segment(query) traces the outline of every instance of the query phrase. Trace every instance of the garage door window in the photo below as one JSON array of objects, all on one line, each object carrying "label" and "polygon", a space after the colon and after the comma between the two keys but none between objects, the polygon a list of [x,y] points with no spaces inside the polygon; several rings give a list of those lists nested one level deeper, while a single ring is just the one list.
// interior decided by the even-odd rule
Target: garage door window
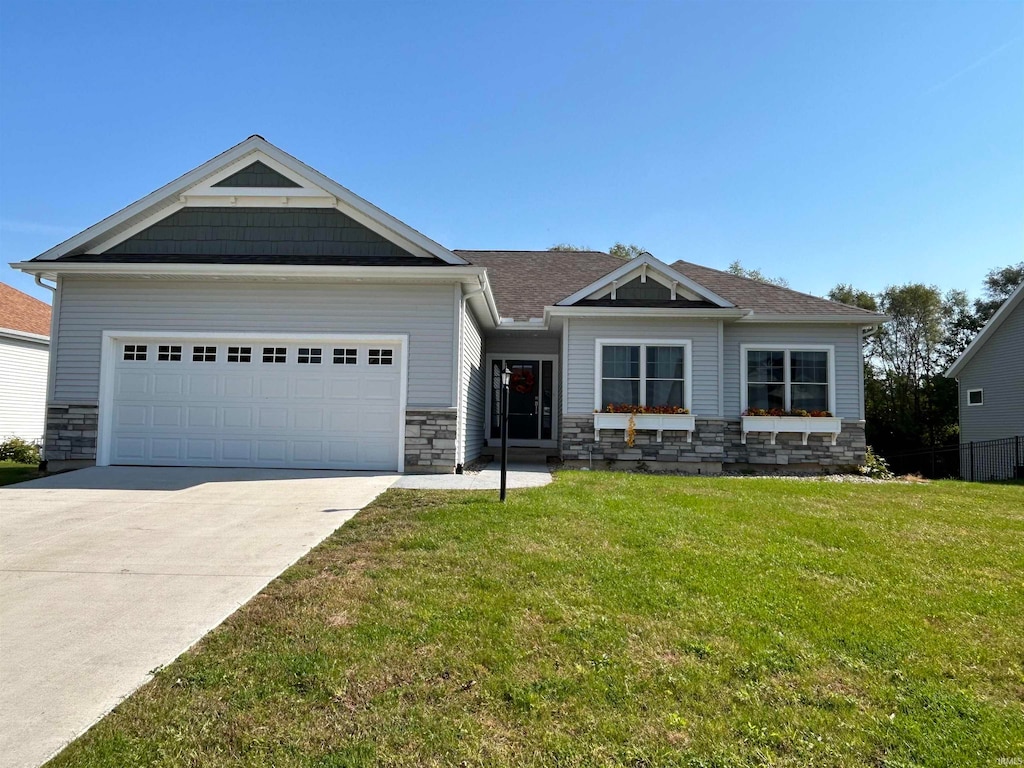
[{"label": "garage door window", "polygon": [[286,348],[282,347],[264,347],[263,350],[262,359],[264,363],[286,363]]},{"label": "garage door window", "polygon": [[333,364],[352,365],[356,365],[358,360],[357,353],[357,349],[353,348],[334,348],[333,353]]},{"label": "garage door window", "polygon": [[297,362],[300,364],[320,364],[322,361],[322,348],[302,348],[300,347],[298,351],[298,357]]},{"label": "garage door window", "polygon": [[252,347],[228,346],[227,362],[232,363],[251,363]]},{"label": "garage door window", "polygon": [[216,362],[216,354],[217,350],[216,346],[193,346],[193,362]]},{"label": "garage door window", "polygon": [[368,361],[370,365],[393,365],[393,351],[390,349],[370,349]]},{"label": "garage door window", "polygon": [[165,362],[179,362],[182,358],[182,347],[179,345],[158,345],[158,361]]},{"label": "garage door window", "polygon": [[124,355],[123,359],[126,361],[145,361],[147,358],[147,345],[140,345],[126,344],[124,347]]}]

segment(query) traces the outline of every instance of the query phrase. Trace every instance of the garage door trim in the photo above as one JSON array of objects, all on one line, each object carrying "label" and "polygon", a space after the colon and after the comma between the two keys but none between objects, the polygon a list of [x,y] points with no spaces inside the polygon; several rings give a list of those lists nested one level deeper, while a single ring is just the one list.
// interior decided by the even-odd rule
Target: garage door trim
[{"label": "garage door trim", "polygon": [[399,385],[399,415],[396,439],[398,448],[397,472],[404,472],[408,373],[408,334],[298,333],[220,332],[201,333],[192,329],[188,331],[128,331],[108,330],[102,331],[97,448],[97,466],[110,466],[113,417],[115,367],[119,345],[134,340],[150,339],[209,340],[264,340],[268,342],[294,343],[298,342],[379,343],[398,346],[401,365]]}]

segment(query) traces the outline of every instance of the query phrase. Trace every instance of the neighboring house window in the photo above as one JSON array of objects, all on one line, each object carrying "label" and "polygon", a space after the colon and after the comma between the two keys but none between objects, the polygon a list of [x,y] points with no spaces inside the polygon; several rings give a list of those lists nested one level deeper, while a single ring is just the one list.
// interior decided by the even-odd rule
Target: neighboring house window
[{"label": "neighboring house window", "polygon": [[280,347],[263,347],[262,360],[265,363],[286,363],[286,348]]},{"label": "neighboring house window", "polygon": [[984,400],[983,389],[972,389],[967,392],[969,406],[979,406],[984,404]]},{"label": "neighboring house window", "polygon": [[179,345],[158,345],[158,361],[181,361],[182,357],[182,347]]},{"label": "neighboring house window", "polygon": [[148,345],[142,345],[126,344],[124,347],[124,354],[123,359],[126,361],[145,361],[147,358]]},{"label": "neighboring house window", "polygon": [[393,365],[393,351],[389,349],[369,349],[368,363],[371,365]]},{"label": "neighboring house window", "polygon": [[830,351],[824,350],[777,349],[746,349],[746,402],[744,408],[820,411],[830,411]]},{"label": "neighboring house window", "polygon": [[685,388],[686,364],[686,346],[681,344],[647,343],[626,343],[600,342],[601,381],[600,386],[600,406],[602,410],[611,404],[621,404],[651,407],[665,406],[681,408],[687,407]]},{"label": "neighboring house window", "polygon": [[243,347],[235,346],[228,346],[227,362],[232,363],[251,363],[252,348],[247,346]]},{"label": "neighboring house window", "polygon": [[334,348],[333,353],[333,360],[334,364],[353,365],[357,364],[357,349],[353,348]]},{"label": "neighboring house window", "polygon": [[216,362],[216,346],[193,346],[193,362]]},{"label": "neighboring house window", "polygon": [[297,362],[301,364],[320,364],[322,361],[322,348],[303,348],[299,347],[298,353]]}]

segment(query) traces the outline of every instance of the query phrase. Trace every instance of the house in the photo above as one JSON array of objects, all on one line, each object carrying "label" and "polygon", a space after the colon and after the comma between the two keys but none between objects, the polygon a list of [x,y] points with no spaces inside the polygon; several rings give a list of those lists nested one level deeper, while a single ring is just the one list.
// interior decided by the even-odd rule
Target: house
[{"label": "house", "polygon": [[[494,445],[500,435],[498,372],[511,368],[509,433],[512,444],[543,448],[574,464],[635,466],[640,460],[697,472],[718,472],[725,466],[822,468],[858,464],[864,452],[862,334],[885,317],[682,261],[669,265],[646,254],[628,262],[600,252],[451,251],[255,135],[85,231],[16,268],[55,282],[54,380],[47,415],[46,457],[54,467],[107,464],[298,467],[450,472]],[[820,416],[740,416],[748,408],[818,411]],[[624,403],[656,413],[606,413],[609,405]]]},{"label": "house", "polygon": [[30,442],[40,442],[44,433],[51,310],[49,305],[6,284],[0,282],[0,441],[14,436]]},{"label": "house", "polygon": [[[967,348],[946,372],[946,377],[957,379],[961,450],[961,473],[966,479],[1014,477],[1024,465],[1024,439],[1014,440],[1012,445],[971,448],[972,443],[1024,437],[1024,284],[1021,284],[998,309]],[[981,458],[983,450],[992,457]]]}]

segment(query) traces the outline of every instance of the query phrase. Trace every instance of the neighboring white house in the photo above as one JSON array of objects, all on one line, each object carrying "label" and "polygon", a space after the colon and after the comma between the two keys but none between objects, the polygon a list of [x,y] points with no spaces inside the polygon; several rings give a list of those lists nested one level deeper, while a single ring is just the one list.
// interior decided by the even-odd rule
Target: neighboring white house
[{"label": "neighboring white house", "polygon": [[862,333],[887,319],[881,315],[683,261],[665,262],[646,254],[627,262],[602,252],[453,251],[441,245],[261,138],[256,135],[16,269],[56,283],[52,381],[46,421],[46,458],[51,469],[97,464],[278,467],[448,472],[495,450],[501,431],[501,371],[509,368],[508,440],[578,464],[635,466],[640,461],[702,473],[741,469],[822,471],[859,464],[865,456]]},{"label": "neighboring white house", "polygon": [[41,441],[44,434],[51,309],[49,305],[0,282],[0,440],[13,436],[32,441]]}]

